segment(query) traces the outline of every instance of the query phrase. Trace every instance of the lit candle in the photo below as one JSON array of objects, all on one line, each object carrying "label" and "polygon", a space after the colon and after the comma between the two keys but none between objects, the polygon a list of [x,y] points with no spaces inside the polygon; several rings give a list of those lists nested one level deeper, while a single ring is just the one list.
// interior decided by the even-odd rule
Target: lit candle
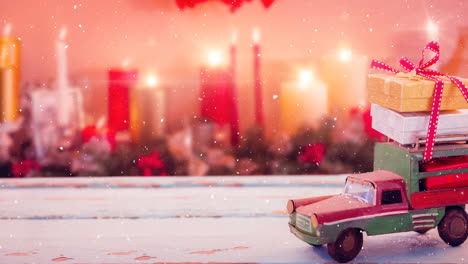
[{"label": "lit candle", "polygon": [[19,39],[10,36],[11,29],[11,25],[7,24],[4,29],[3,36],[0,37],[0,112],[0,122],[5,122],[17,120],[19,113],[19,94],[20,72],[20,43]]},{"label": "lit candle", "polygon": [[216,122],[219,125],[230,125],[231,121],[232,96],[231,92],[232,90],[231,86],[232,86],[231,74],[230,70],[221,66],[222,60],[221,54],[217,52],[209,52],[209,67],[202,67],[201,72],[201,87],[200,91],[201,107],[201,116],[209,118]]},{"label": "lit candle", "polygon": [[280,94],[281,124],[282,130],[290,135],[292,135],[297,132],[297,129],[304,125],[311,127],[318,127],[319,124],[322,117],[327,114],[328,108],[328,103],[327,99],[328,95],[326,83],[316,79],[311,71],[304,70],[300,72],[297,80],[286,82],[281,85]]},{"label": "lit candle", "polygon": [[368,58],[361,56],[357,56],[349,49],[342,49],[338,51],[337,56],[326,57],[323,64],[323,77],[328,87],[328,101],[329,113],[335,115],[346,112],[350,109],[356,107],[365,106],[367,103],[367,88]]},{"label": "lit candle", "polygon": [[158,78],[153,75],[149,75],[144,82],[137,85],[132,89],[131,98],[131,106],[130,113],[132,137],[136,142],[145,143],[149,142],[156,137],[164,135],[165,129],[165,93],[160,84]]},{"label": "lit candle", "polygon": [[254,43],[253,47],[254,57],[254,75],[255,97],[255,119],[257,125],[263,126],[264,122],[263,117],[263,109],[262,90],[260,62],[261,53],[259,44],[260,38],[260,32],[256,27],[253,32],[253,39]]},{"label": "lit candle", "polygon": [[69,102],[67,92],[69,88],[67,73],[67,63],[66,50],[68,46],[65,42],[66,33],[66,29],[67,28],[63,27],[60,32],[58,40],[56,42],[56,47],[57,71],[56,82],[58,98],[57,104],[58,106],[57,112],[58,116],[58,121],[59,125],[63,127],[69,124]]},{"label": "lit candle", "polygon": [[201,98],[201,116],[209,118],[216,122],[219,125],[230,125],[231,121],[231,103],[232,105],[231,88],[232,85],[230,72],[224,69],[212,68],[202,68],[203,73],[202,78],[200,100]]},{"label": "lit candle", "polygon": [[236,84],[237,50],[236,46],[237,44],[237,30],[233,30],[232,34],[230,54],[231,56],[231,66],[230,64],[231,72],[231,83],[232,81],[231,90],[231,116],[230,120],[231,130],[231,145],[236,146],[239,142],[239,124],[238,109],[237,88]]}]

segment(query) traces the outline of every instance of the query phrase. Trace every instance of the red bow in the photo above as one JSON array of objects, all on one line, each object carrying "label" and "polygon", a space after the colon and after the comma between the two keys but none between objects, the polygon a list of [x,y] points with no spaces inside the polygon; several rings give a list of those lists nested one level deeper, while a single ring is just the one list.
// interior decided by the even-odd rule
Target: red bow
[{"label": "red bow", "polygon": [[[439,51],[440,47],[438,43],[434,41],[432,41],[425,46],[422,52],[422,58],[419,63],[419,66],[417,67],[405,57],[400,58],[400,65],[407,71],[416,75],[418,75],[431,80],[435,82],[434,96],[429,122],[423,159],[423,161],[428,161],[432,159],[435,138],[438,122],[444,84],[443,80],[436,77],[442,76],[446,77],[459,88],[465,99],[468,103],[468,89],[462,82],[453,76],[449,76],[434,70],[427,68],[435,64],[439,59],[440,55]],[[398,73],[399,71],[384,63],[374,60],[373,60],[370,67],[374,68],[384,70],[394,73]],[[436,54],[426,62],[424,62],[425,57],[424,56],[426,50],[430,50]]]}]

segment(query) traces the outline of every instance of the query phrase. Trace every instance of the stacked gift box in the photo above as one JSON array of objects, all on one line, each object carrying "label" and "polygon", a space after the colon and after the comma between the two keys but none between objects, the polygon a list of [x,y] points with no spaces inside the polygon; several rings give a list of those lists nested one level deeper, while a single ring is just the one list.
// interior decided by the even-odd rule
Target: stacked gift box
[{"label": "stacked gift box", "polygon": [[[420,143],[424,143],[427,133],[433,101],[435,82],[418,76],[387,73],[380,74],[369,74],[368,81],[368,92],[371,105],[372,127],[392,140],[402,145],[414,146]],[[459,141],[468,142],[468,104],[459,89],[448,79],[444,80],[444,87],[443,91],[436,137],[435,142]],[[442,189],[457,186],[468,186],[468,174],[458,174],[427,178],[425,184],[428,190]],[[420,171],[435,171],[448,168],[452,169],[468,167],[468,157],[463,157],[438,158],[420,165]],[[458,78],[466,85],[468,85],[468,79]]]},{"label": "stacked gift box", "polygon": [[[423,138],[426,136],[429,123],[430,112],[432,107],[434,90],[434,81],[416,77],[401,76],[397,74],[370,74],[368,78],[368,84],[369,100],[372,104],[371,108],[372,122],[372,127],[393,140],[403,145],[407,145],[416,144],[419,138]],[[454,140],[468,140],[468,110],[462,110],[468,108],[468,104],[458,88],[451,82],[447,80],[444,85],[437,132],[437,136],[461,135],[461,137],[455,137]],[[459,78],[463,83],[468,84],[468,79]]]}]

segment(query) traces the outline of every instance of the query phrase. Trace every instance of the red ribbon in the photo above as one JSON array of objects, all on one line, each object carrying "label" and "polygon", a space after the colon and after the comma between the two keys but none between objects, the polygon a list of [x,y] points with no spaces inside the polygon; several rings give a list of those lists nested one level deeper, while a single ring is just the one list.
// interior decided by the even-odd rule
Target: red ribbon
[{"label": "red ribbon", "polygon": [[[437,130],[441,102],[444,84],[443,80],[436,77],[445,76],[458,87],[467,102],[468,102],[468,89],[462,82],[453,76],[449,76],[434,70],[427,68],[435,64],[439,59],[440,55],[439,51],[440,47],[438,43],[433,41],[426,45],[422,51],[422,58],[419,63],[419,66],[417,67],[405,57],[400,58],[400,64],[406,71],[426,78],[435,82],[435,85],[433,101],[429,122],[423,159],[423,161],[427,161],[432,160],[435,137]],[[374,60],[370,63],[372,68],[388,71],[394,73],[398,73],[399,71],[384,63]],[[434,52],[436,54],[425,63],[425,51],[427,50]]]}]

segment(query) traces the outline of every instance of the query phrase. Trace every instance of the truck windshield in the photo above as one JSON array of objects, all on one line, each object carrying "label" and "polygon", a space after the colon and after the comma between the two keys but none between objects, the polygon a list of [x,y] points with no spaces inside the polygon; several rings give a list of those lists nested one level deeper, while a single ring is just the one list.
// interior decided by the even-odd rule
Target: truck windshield
[{"label": "truck windshield", "polygon": [[351,177],[347,179],[345,186],[343,194],[342,195],[348,198],[367,204],[375,205],[375,188],[373,183],[366,181],[358,179],[352,178]]}]

